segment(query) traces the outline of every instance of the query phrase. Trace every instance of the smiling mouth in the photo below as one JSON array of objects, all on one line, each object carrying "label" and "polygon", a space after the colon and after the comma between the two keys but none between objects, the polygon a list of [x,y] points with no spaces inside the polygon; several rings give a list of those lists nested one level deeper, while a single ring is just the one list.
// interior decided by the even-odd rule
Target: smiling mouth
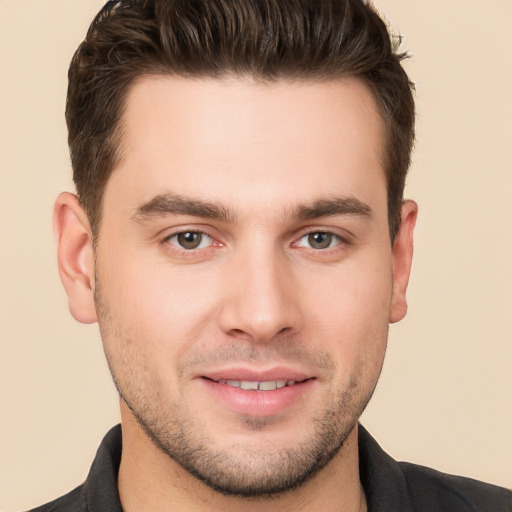
[{"label": "smiling mouth", "polygon": [[249,391],[271,391],[295,385],[299,383],[304,382],[311,379],[306,379],[302,381],[288,380],[255,381],[227,380],[221,379],[219,380],[207,379],[219,384],[224,384],[231,387],[238,388]]}]

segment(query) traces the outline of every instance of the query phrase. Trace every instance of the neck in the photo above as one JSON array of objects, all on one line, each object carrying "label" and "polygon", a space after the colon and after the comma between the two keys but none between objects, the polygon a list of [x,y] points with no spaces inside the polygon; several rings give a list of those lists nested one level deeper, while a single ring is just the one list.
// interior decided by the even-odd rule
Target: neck
[{"label": "neck", "polygon": [[359,478],[357,432],[357,427],[352,430],[341,449],[328,465],[307,482],[298,488],[281,495],[262,498],[245,498],[225,496],[211,489],[189,473],[156,446],[141,429],[129,411],[123,411],[123,445],[122,458],[119,473],[119,492],[124,512],[169,512],[173,511],[194,512],[212,512],[222,510],[223,512],[290,511],[298,512],[316,510],[324,512],[366,512],[366,501]]}]

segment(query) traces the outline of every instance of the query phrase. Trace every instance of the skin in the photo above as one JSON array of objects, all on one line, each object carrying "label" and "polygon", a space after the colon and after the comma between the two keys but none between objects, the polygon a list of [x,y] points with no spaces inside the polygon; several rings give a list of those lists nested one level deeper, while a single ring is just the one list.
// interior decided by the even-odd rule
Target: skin
[{"label": "skin", "polygon": [[[118,484],[124,510],[296,510],[337,510],[358,511],[367,508],[359,479],[356,424],[377,383],[385,353],[389,323],[398,321],[406,314],[406,291],[412,256],[412,235],[418,207],[411,200],[403,203],[401,228],[393,244],[389,238],[383,156],[383,124],[370,91],[359,80],[261,84],[248,79],[194,80],[176,77],[145,77],[131,90],[123,120],[123,156],[106,185],[101,226],[94,255],[89,223],[74,194],[63,193],[56,202],[55,219],[60,271],[73,316],[81,322],[99,322],[106,355],[122,400],[123,451]],[[235,399],[221,379],[235,374],[251,380],[277,379],[280,374],[307,379],[284,400],[282,393],[237,390]],[[195,234],[198,248],[184,248],[185,232]],[[239,406],[246,396],[250,406]]]}]

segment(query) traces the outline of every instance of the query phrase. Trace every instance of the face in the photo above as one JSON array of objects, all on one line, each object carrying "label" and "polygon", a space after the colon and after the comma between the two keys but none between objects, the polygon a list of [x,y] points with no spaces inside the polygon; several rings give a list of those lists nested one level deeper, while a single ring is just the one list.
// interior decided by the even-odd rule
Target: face
[{"label": "face", "polygon": [[261,84],[242,79],[200,80],[167,77],[143,79],[132,88],[123,121],[123,158],[106,185],[96,257],[94,298],[106,356],[127,413],[171,459],[218,491],[244,496],[271,494],[298,486],[331,461],[352,431],[374,388],[383,363],[389,320],[397,320],[393,249],[389,239],[383,155],[383,126],[371,94],[359,80]]}]

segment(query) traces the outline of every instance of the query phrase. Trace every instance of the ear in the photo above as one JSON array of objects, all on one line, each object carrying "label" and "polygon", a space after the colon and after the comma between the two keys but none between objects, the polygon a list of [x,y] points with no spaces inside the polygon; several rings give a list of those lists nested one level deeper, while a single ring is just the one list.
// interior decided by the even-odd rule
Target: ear
[{"label": "ear", "polygon": [[407,305],[406,294],[411,268],[413,252],[413,233],[416,222],[418,207],[414,201],[408,200],[403,202],[401,212],[401,225],[394,241],[392,250],[393,272],[393,288],[390,312],[390,323],[394,323],[403,319],[407,312]]},{"label": "ear", "polygon": [[57,244],[58,262],[60,277],[68,296],[69,308],[71,313],[76,320],[83,323],[93,323],[97,321],[96,311],[94,301],[94,256],[92,242],[92,234],[87,215],[79,203],[77,196],[64,191],[57,199],[54,208],[53,224]]}]

